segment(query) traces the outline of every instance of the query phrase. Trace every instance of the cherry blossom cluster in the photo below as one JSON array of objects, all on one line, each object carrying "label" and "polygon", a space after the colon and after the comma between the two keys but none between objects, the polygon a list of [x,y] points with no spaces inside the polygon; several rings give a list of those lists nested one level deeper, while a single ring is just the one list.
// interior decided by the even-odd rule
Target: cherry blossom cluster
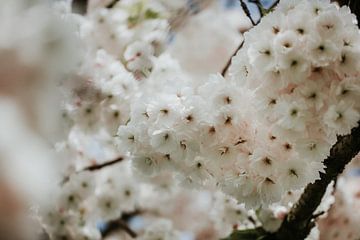
[{"label": "cherry blossom cluster", "polygon": [[[80,172],[72,175],[62,184],[61,191],[57,191],[55,196],[51,199],[48,207],[40,209],[41,219],[47,232],[52,239],[60,239],[66,237],[66,239],[100,239],[100,232],[96,225],[100,221],[107,221],[119,219],[123,212],[130,212],[135,210],[135,205],[138,195],[138,188],[135,181],[131,178],[131,172],[128,164],[121,164],[95,174],[90,172]],[[122,174],[114,174],[119,172]]]},{"label": "cherry blossom cluster", "polygon": [[326,142],[333,143],[337,135],[349,134],[352,128],[357,125],[359,117],[358,92],[359,47],[360,37],[355,17],[347,7],[338,8],[336,4],[331,4],[327,1],[291,1],[281,3],[275,12],[264,17],[259,25],[245,34],[245,42],[244,46],[233,59],[231,70],[231,76],[233,80],[253,91],[259,103],[259,118],[275,131],[279,131],[288,138],[299,138],[294,133],[301,132],[301,138],[320,139],[320,142]]},{"label": "cherry blossom cluster", "polygon": [[134,168],[144,174],[152,176],[162,171],[172,171],[180,183],[194,187],[219,188],[250,206],[266,205],[280,200],[281,196],[290,190],[300,189],[319,177],[319,171],[323,171],[322,161],[328,156],[331,146],[335,143],[337,135],[348,134],[360,119],[358,101],[359,93],[359,83],[357,70],[359,65],[359,34],[354,17],[346,7],[340,9],[327,1],[292,1],[281,3],[277,9],[262,20],[260,24],[245,34],[245,44],[233,60],[229,79],[225,79],[220,76],[213,76],[203,86],[195,87],[190,83],[175,91],[164,91],[139,98],[131,108],[130,123],[119,128],[118,136],[121,142],[131,151]]},{"label": "cherry blossom cluster", "polygon": [[[282,155],[274,158],[282,165],[286,165],[290,161],[295,161],[303,167],[312,166],[306,174],[315,176],[321,168],[321,162],[329,153],[330,148],[335,142],[338,135],[349,134],[351,129],[357,125],[360,118],[359,109],[359,58],[360,50],[359,45],[360,37],[355,16],[351,14],[347,7],[340,8],[328,1],[289,1],[280,3],[277,9],[263,19],[259,25],[245,34],[244,46],[233,59],[233,63],[230,70],[230,77],[234,81],[253,91],[257,115],[256,119],[262,122],[269,131],[274,143],[279,139],[285,143]],[[297,179],[301,178],[296,167],[293,176]],[[270,149],[270,154],[276,152]],[[315,180],[310,176],[308,180]]]},{"label": "cherry blossom cluster", "polygon": [[127,70],[134,73],[137,79],[142,79],[147,77],[154,67],[153,60],[162,53],[168,41],[169,36],[168,33],[170,29],[170,19],[177,12],[186,7],[186,1],[156,1],[128,0],[126,1],[118,1],[115,5],[110,8],[101,7],[93,9],[85,18],[81,19],[82,25],[82,31],[93,48],[103,48],[114,56],[123,63]]},{"label": "cherry blossom cluster", "polygon": [[[230,234],[234,226],[245,228],[246,224],[252,224],[247,218],[247,211],[233,199],[220,195],[208,193],[207,198],[215,198],[209,208],[201,211],[203,223],[195,226],[188,219],[189,214],[197,214],[191,210],[181,218],[177,214],[174,219],[176,202],[184,201],[185,194],[190,207],[197,201],[204,200],[201,194],[180,188],[169,182],[168,175],[162,176],[158,175],[144,185],[138,182],[139,176],[133,176],[130,172],[128,159],[127,148],[118,142],[114,145],[114,136],[119,125],[123,126],[129,121],[130,105],[133,100],[144,95],[150,94],[160,87],[170,92],[176,93],[189,82],[189,78],[181,69],[178,63],[168,54],[164,54],[152,59],[152,69],[143,81],[136,81],[138,75],[133,72],[122,59],[118,59],[117,55],[109,42],[101,46],[101,40],[94,38],[86,32],[89,22],[93,20],[91,14],[85,18],[74,15],[68,17],[77,20],[81,38],[84,43],[84,58],[75,77],[64,79],[61,83],[61,88],[65,99],[62,117],[65,131],[64,140],[56,145],[58,151],[62,154],[65,165],[65,175],[70,175],[54,195],[47,207],[42,206],[39,210],[42,224],[51,238],[88,239],[99,239],[101,235],[97,225],[99,221],[106,222],[119,219],[123,213],[130,212],[138,208],[142,209],[146,212],[161,212],[160,216],[150,215],[154,223],[139,232],[139,238],[148,240],[158,238],[173,240],[178,238],[180,233],[178,228],[183,229],[186,221],[185,229],[192,232],[201,239],[208,239],[209,233],[215,240],[217,236],[225,237]],[[101,170],[97,173],[83,170],[84,168],[107,161],[116,158],[121,158],[122,162],[108,169]],[[152,192],[147,189],[156,187],[162,190],[167,196],[164,200],[168,204],[159,204],[158,191]],[[141,32],[148,28],[145,24],[131,27]],[[138,8],[141,2],[132,2],[131,8]],[[125,41],[120,41],[115,44],[121,44]],[[104,19],[112,19],[107,15]],[[211,208],[212,214],[207,215]],[[93,49],[95,45],[100,49]],[[100,9],[106,11],[116,11]]]},{"label": "cherry blossom cluster", "polygon": [[60,80],[76,66],[78,58],[78,39],[74,31],[75,25],[65,17],[61,9],[61,3],[53,5],[41,0],[26,1],[20,0],[5,0],[0,2],[0,109],[2,116],[0,122],[0,153],[0,192],[1,197],[0,204],[0,236],[10,239],[36,239],[38,225],[27,216],[34,205],[38,206],[44,204],[48,201],[47,196],[53,189],[60,177],[58,159],[52,148],[51,143],[57,131],[61,128],[56,110],[60,105],[57,86]]}]

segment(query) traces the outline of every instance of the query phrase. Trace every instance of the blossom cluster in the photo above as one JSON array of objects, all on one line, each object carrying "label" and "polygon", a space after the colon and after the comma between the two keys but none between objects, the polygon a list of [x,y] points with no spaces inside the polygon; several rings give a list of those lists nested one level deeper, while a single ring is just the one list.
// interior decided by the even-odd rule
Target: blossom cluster
[{"label": "blossom cluster", "polygon": [[82,23],[82,31],[86,38],[90,43],[89,45],[96,49],[103,48],[122,62],[128,71],[133,72],[137,79],[145,79],[150,73],[154,65],[153,60],[163,52],[167,43],[169,37],[168,33],[170,29],[170,18],[178,11],[186,7],[186,3],[182,1],[175,1],[172,3],[165,1],[144,1],[140,0],[132,1],[118,1],[112,8],[94,8],[86,17],[81,19]]},{"label": "blossom cluster", "polygon": [[[60,239],[66,237],[66,239],[100,239],[101,235],[97,225],[99,221],[109,221],[119,219],[123,212],[131,212],[135,210],[135,206],[138,195],[138,188],[135,181],[132,180],[130,169],[128,164],[119,164],[118,166],[102,171],[96,174],[85,171],[74,174],[64,181],[60,191],[56,191],[56,193],[49,202],[49,206],[40,208],[40,216],[47,232],[52,239]],[[121,175],[113,173],[121,171]]]},{"label": "blossom cluster", "polygon": [[292,1],[281,3],[276,10],[268,15],[255,27],[245,34],[244,46],[233,59],[229,79],[225,79],[220,76],[212,76],[204,85],[197,87],[189,84],[170,92],[166,90],[158,93],[140,97],[131,107],[130,122],[124,126],[120,126],[118,134],[121,141],[132,153],[134,167],[142,173],[152,176],[161,171],[172,171],[181,184],[197,187],[219,188],[250,206],[266,205],[279,201],[282,195],[290,190],[300,189],[319,177],[319,171],[324,171],[322,162],[327,156],[338,135],[348,134],[360,119],[359,108],[359,82],[358,77],[359,57],[359,34],[355,19],[347,7],[339,8],[328,1]]},{"label": "blossom cluster", "polygon": [[[271,14],[263,18],[260,24],[245,35],[244,46],[233,59],[233,63],[230,70],[230,78],[253,92],[257,118],[268,129],[273,142],[282,141],[284,147],[282,153],[276,156],[276,150],[270,145],[266,145],[270,154],[275,154],[274,159],[282,165],[286,165],[293,161],[297,161],[298,167],[288,169],[291,176],[297,180],[302,179],[301,168],[312,166],[305,171],[308,178],[299,187],[307,182],[315,180],[318,171],[322,169],[321,163],[328,155],[331,147],[336,141],[336,136],[349,134],[351,129],[357,125],[360,118],[359,110],[359,58],[360,50],[358,46],[360,39],[356,18],[347,7],[340,8],[335,4],[325,1],[291,1],[280,3],[277,9]],[[271,178],[277,178],[275,173]]]},{"label": "blossom cluster", "polygon": [[0,2],[0,110],[2,114],[0,122],[0,176],[0,213],[0,237],[11,239],[36,239],[38,234],[35,221],[28,218],[30,209],[35,205],[42,205],[48,201],[47,197],[52,191],[60,176],[58,159],[52,148],[51,143],[57,131],[61,128],[56,110],[60,107],[59,94],[57,86],[60,80],[76,66],[78,58],[78,39],[74,31],[75,25],[66,19],[57,4],[51,5],[41,0],[28,1],[16,0],[5,0]]},{"label": "blossom cluster", "polygon": [[[64,156],[64,175],[69,176],[55,192],[48,205],[39,209],[41,223],[51,238],[88,239],[97,239],[101,237],[98,222],[107,222],[117,220],[124,214],[141,209],[147,212],[157,212],[159,216],[155,217],[146,213],[145,219],[150,216],[155,223],[148,226],[139,234],[139,238],[147,240],[157,238],[173,240],[179,237],[178,225],[181,218],[177,215],[173,220],[176,203],[186,196],[191,207],[202,195],[179,188],[174,184],[170,183],[168,175],[160,176],[159,174],[145,184],[137,182],[140,176],[133,176],[129,167],[128,149],[114,138],[118,127],[127,124],[131,116],[129,107],[133,100],[144,95],[150,94],[160,88],[174,93],[189,82],[189,78],[181,69],[178,63],[169,54],[162,54],[156,57],[151,56],[151,70],[139,78],[138,71],[129,67],[129,62],[118,56],[128,49],[132,49],[124,39],[115,39],[105,42],[95,36],[100,36],[99,24],[112,21],[114,16],[118,17],[126,13],[127,21],[131,21],[129,15],[132,11],[142,9],[141,14],[148,14],[148,2],[159,6],[160,1],[122,1],[112,9],[99,8],[84,17],[73,15],[68,17],[77,22],[81,39],[85,43],[83,47],[84,57],[75,76],[63,79],[61,89],[65,100],[63,106],[64,139],[56,144],[57,151]],[[204,222],[195,227],[187,218],[190,213],[196,214],[189,210],[188,214],[183,216],[182,227],[207,240],[209,233],[215,240],[217,236],[225,237],[230,234],[233,225],[245,226],[247,211],[233,199],[220,195],[214,195],[209,193],[206,197],[215,198],[211,206],[212,214],[208,216],[208,209],[202,211]],[[129,22],[123,22],[133,37],[127,41],[131,44],[158,31],[149,27],[149,22],[164,22],[163,15],[154,15],[150,20],[141,15],[134,25],[128,26]],[[103,169],[97,173],[88,171],[88,166],[99,164],[116,158],[122,161],[108,169]],[[122,38],[124,31],[118,21],[107,26],[110,30],[101,25],[102,30],[120,31]],[[159,204],[157,197],[158,191],[148,191],[159,186],[165,195],[167,204]],[[142,57],[146,56],[141,52],[139,59],[138,66],[145,66]],[[168,28],[160,34],[168,35]],[[99,14],[105,14],[99,23]],[[118,48],[123,50],[116,52]]]}]

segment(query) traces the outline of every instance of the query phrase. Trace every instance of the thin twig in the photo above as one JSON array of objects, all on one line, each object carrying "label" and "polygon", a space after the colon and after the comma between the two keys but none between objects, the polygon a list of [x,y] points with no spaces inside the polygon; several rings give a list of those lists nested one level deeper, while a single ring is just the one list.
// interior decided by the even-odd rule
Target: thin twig
[{"label": "thin twig", "polygon": [[312,218],[315,219],[316,219],[326,213],[325,211],[321,211],[315,214],[313,214]]},{"label": "thin twig", "polygon": [[277,1],[274,1],[272,5],[268,8],[268,11],[271,11],[273,9],[279,4],[280,0],[275,0]]},{"label": "thin twig", "polygon": [[244,43],[244,39],[242,42],[237,48],[231,56],[226,64],[226,65],[223,69],[221,73],[221,74],[224,78],[231,64],[232,60],[232,59],[236,54],[242,47]]},{"label": "thin twig", "polygon": [[123,213],[119,219],[112,221],[108,222],[106,227],[101,233],[103,238],[104,238],[109,235],[113,232],[117,230],[124,230],[127,234],[133,238],[135,238],[137,237],[137,233],[129,227],[127,223],[130,219],[143,213],[145,211],[138,209],[128,213]]},{"label": "thin twig", "polygon": [[129,227],[127,223],[121,219],[117,219],[119,220],[116,220],[109,222],[107,227],[105,231],[102,233],[102,237],[104,238],[108,236],[115,231],[120,229],[126,232],[130,237],[135,238],[137,237],[137,233]]},{"label": "thin twig", "polygon": [[[107,162],[105,162],[101,164],[97,164],[89,166],[86,167],[78,171],[74,174],[86,171],[95,171],[100,170],[107,167],[114,165],[123,161],[124,159],[123,157],[119,157],[115,159]],[[60,185],[63,185],[67,183],[70,179],[70,175],[68,175],[64,177],[60,183]]]},{"label": "thin twig", "polygon": [[94,171],[99,170],[106,167],[116,164],[124,160],[124,158],[123,157],[119,157],[111,161],[100,164],[93,165],[86,167],[82,170],[80,171]]},{"label": "thin twig", "polygon": [[240,3],[242,8],[244,12],[247,16],[251,22],[254,27],[256,24],[252,17],[250,12],[248,8],[246,3],[242,0],[240,0]]},{"label": "thin twig", "polygon": [[257,21],[259,22],[261,18],[265,15],[263,6],[262,5],[259,0],[248,0],[249,2],[255,4],[257,8],[260,15],[260,19]]},{"label": "thin twig", "polygon": [[[259,21],[255,23],[255,22],[251,16],[250,12],[246,4],[243,0],[239,0],[242,8],[245,13],[251,22],[253,26],[256,26],[260,21],[263,16],[264,13],[262,11],[261,13]],[[231,60],[242,47],[244,43],[244,40],[243,40],[236,50],[231,56],[227,62],[221,73],[221,75],[225,77],[226,74],[231,64]],[[279,2],[279,0],[276,0],[268,9],[268,11],[270,11],[275,7],[276,7]],[[263,8],[260,2],[256,0],[252,0],[254,1],[261,5],[260,7],[262,10]],[[258,10],[261,11],[260,9]],[[258,7],[259,9],[259,6]]]}]

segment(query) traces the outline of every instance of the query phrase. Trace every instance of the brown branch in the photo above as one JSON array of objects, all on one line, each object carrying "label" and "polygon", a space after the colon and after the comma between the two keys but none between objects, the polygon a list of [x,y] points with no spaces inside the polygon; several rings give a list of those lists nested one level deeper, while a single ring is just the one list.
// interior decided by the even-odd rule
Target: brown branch
[{"label": "brown branch", "polygon": [[[221,72],[221,74],[224,78],[231,64],[232,59],[236,54],[242,47],[244,43],[244,39],[231,56],[227,62],[225,66]],[[239,0],[240,2],[240,4],[244,12],[248,18],[251,22],[254,27],[256,24],[253,19],[249,10],[246,4],[243,0]]]},{"label": "brown branch", "polygon": [[111,161],[100,164],[93,165],[86,167],[80,171],[94,171],[99,170],[103,168],[111,166],[120,162],[124,160],[124,158],[123,157],[119,157]]},{"label": "brown branch", "polygon": [[129,227],[127,223],[130,219],[143,213],[144,211],[138,209],[134,211],[127,213],[123,213],[119,219],[108,222],[106,228],[102,231],[101,236],[102,234],[102,238],[104,238],[108,236],[112,233],[118,230],[122,230],[126,232],[127,234],[133,238],[135,238],[137,237],[137,233]]},{"label": "brown branch", "polygon": [[[248,8],[246,4],[243,0],[239,0],[240,2],[240,4],[244,12],[251,22],[253,26],[256,26],[260,21],[264,14],[264,12],[260,9],[264,9],[259,1],[257,1],[254,2],[257,6],[260,12],[260,17],[259,21],[255,23]],[[221,73],[221,74],[224,78],[231,64],[231,61],[232,59],[236,54],[243,46],[244,42],[244,39],[235,51],[231,56],[227,62]],[[277,0],[269,7],[268,11],[270,11],[275,7],[276,7],[279,2],[279,0]],[[248,28],[246,31],[249,30]]]},{"label": "brown branch", "polygon": [[260,1],[258,0],[248,0],[248,2],[255,4],[257,8],[260,15],[260,18],[257,23],[258,23],[265,14],[264,10],[265,12],[265,10],[262,5]]},{"label": "brown branch", "polygon": [[268,8],[268,11],[270,11],[276,7],[280,1],[281,0],[277,0],[275,1],[274,1],[272,5]]},{"label": "brown branch", "polygon": [[251,22],[254,27],[256,24],[252,17],[250,12],[248,8],[246,3],[242,0],[238,0],[240,1],[240,4],[244,12],[247,16]]},{"label": "brown branch", "polygon": [[232,59],[236,54],[242,47],[244,43],[244,39],[242,42],[237,48],[231,56],[226,64],[226,65],[223,69],[221,73],[221,74],[224,78],[231,64],[232,60]]},{"label": "brown branch", "polygon": [[137,233],[130,228],[126,222],[121,219],[117,219],[119,220],[115,220],[108,223],[108,227],[105,229],[107,230],[102,233],[102,238],[104,238],[108,236],[112,233],[118,230],[122,230],[126,232],[130,237],[135,238],[137,237]]},{"label": "brown branch", "polygon": [[[97,164],[89,166],[86,167],[81,170],[78,171],[74,173],[74,174],[86,171],[95,171],[100,170],[107,167],[114,165],[123,161],[124,159],[123,157],[119,157],[115,159],[107,162],[105,162],[101,164]],[[68,175],[64,177],[60,183],[60,185],[63,185],[67,183],[70,179],[70,175]]]}]

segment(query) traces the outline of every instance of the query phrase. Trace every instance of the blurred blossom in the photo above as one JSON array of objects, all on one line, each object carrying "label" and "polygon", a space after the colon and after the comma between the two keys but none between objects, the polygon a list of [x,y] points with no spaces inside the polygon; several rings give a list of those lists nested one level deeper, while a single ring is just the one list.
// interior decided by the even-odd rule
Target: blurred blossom
[{"label": "blurred blossom", "polygon": [[77,52],[75,28],[69,23],[69,19],[46,1],[5,0],[0,2],[0,110],[1,114],[0,123],[0,217],[0,238],[13,239],[32,239],[32,235],[38,233],[36,228],[29,227],[34,221],[26,217],[48,201],[49,197],[56,188],[59,178],[57,158],[51,147],[51,141],[56,138],[56,133],[59,129],[59,117],[54,110],[60,106],[57,85],[75,64],[78,56]]}]

